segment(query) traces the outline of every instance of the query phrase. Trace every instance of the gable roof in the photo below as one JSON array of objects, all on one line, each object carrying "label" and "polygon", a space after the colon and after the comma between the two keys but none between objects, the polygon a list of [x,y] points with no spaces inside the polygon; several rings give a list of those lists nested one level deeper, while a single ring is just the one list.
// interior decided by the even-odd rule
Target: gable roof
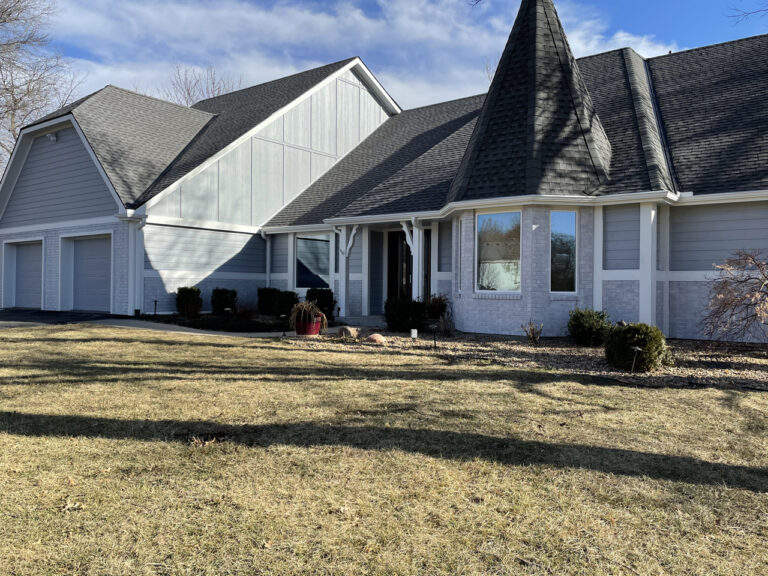
[{"label": "gable roof", "polygon": [[376,215],[420,211],[438,210],[444,205],[449,188],[465,150],[485,97],[481,95],[473,97],[405,111],[388,119],[384,124],[271,220],[266,227],[296,226],[320,224],[326,219],[342,216]]},{"label": "gable roof", "polygon": [[204,111],[196,110],[125,90],[110,85],[67,106],[35,122],[29,128],[46,121],[72,114],[121,200],[128,206],[135,202],[194,137],[214,116]]},{"label": "gable roof", "polygon": [[162,175],[141,197],[136,204],[143,204],[191,171],[281,109],[285,107],[331,75],[353,62],[356,58],[350,58],[338,62],[198,102],[191,108],[216,116],[213,120],[167,168]]},{"label": "gable roof", "polygon": [[465,156],[450,192],[450,201],[529,195],[578,195],[594,193],[600,185],[607,181],[611,162],[611,146],[595,110],[590,94],[569,46],[552,0],[523,0],[515,23],[493,79],[487,98]]}]

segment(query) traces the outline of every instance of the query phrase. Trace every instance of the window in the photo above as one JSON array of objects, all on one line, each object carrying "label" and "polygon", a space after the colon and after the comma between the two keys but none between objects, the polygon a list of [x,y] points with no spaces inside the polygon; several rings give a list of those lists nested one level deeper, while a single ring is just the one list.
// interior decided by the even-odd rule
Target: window
[{"label": "window", "polygon": [[577,256],[576,224],[577,220],[576,212],[551,212],[551,250],[550,254],[551,276],[550,288],[551,292],[570,293],[576,292]]},{"label": "window", "polygon": [[476,287],[477,291],[519,292],[521,288],[520,256],[521,252],[521,212],[509,212],[493,214],[480,214],[477,218],[476,246],[477,254]]},{"label": "window", "polygon": [[296,288],[328,288],[330,284],[330,235],[296,235]]}]

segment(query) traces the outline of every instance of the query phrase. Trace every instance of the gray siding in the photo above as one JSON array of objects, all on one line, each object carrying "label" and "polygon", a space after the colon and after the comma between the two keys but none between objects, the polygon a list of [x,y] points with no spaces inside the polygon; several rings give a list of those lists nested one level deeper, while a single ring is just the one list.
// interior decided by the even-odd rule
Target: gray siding
[{"label": "gray siding", "polygon": [[112,215],[118,212],[119,207],[74,128],[58,131],[57,141],[53,141],[44,135],[34,140],[0,223],[1,227],[11,227]]},{"label": "gray siding", "polygon": [[369,310],[371,315],[383,315],[384,294],[383,276],[383,232],[371,231],[369,238],[369,276],[370,280],[369,285]]},{"label": "gray siding", "polygon": [[722,262],[739,250],[760,250],[768,252],[768,201],[758,203],[724,204],[711,206],[673,207],[670,211],[670,249],[671,271],[703,271],[712,270],[714,265]]},{"label": "gray siding", "polygon": [[349,267],[349,273],[362,273],[362,259],[363,255],[362,244],[362,234],[359,230],[354,239],[354,243],[350,252],[348,265]]},{"label": "gray siding", "polygon": [[620,270],[639,269],[640,253],[640,205],[630,205],[628,206],[609,206],[604,208],[604,270]]},{"label": "gray siding", "polygon": [[438,227],[438,272],[452,272],[452,222],[441,222],[436,224]]},{"label": "gray siding", "polygon": [[144,228],[145,256],[145,269],[160,271],[185,271],[208,275],[218,272],[264,274],[266,265],[265,241],[259,236],[244,234],[197,229],[149,225]]},{"label": "gray siding", "polygon": [[289,237],[287,234],[271,235],[271,273],[279,274],[282,273],[288,273],[288,263]]}]

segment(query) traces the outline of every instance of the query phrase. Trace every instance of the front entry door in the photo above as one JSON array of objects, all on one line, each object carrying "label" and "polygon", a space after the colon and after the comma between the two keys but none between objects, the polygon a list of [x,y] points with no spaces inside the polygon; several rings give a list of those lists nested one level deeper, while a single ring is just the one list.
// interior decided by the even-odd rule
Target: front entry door
[{"label": "front entry door", "polygon": [[404,232],[390,232],[388,235],[388,274],[387,299],[393,299],[412,298],[412,260],[411,251],[406,241],[406,237]]}]

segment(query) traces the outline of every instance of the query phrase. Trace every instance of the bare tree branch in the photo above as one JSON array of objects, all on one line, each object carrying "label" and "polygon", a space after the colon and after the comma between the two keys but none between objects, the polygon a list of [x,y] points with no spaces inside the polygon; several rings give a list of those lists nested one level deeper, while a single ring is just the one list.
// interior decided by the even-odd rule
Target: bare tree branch
[{"label": "bare tree branch", "polygon": [[212,65],[202,68],[181,65],[177,64],[169,80],[168,84],[158,90],[158,96],[169,101],[186,106],[190,106],[201,100],[218,96],[240,89],[243,85],[242,77],[236,80],[224,74],[219,73]]},{"label": "bare tree branch", "polygon": [[760,17],[768,15],[768,1],[764,0],[760,3],[764,6],[761,8],[756,8],[749,10],[741,9],[743,8],[732,7],[732,12],[731,17],[735,19],[739,22],[741,22],[753,17]]}]

